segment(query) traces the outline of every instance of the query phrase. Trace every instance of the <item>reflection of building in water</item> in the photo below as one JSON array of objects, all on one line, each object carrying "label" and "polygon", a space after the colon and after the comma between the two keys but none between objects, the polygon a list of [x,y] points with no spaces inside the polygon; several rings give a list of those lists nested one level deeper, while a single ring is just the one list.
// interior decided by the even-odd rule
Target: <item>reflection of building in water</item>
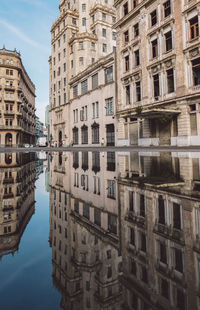
[{"label": "reflection of building in water", "polygon": [[122,231],[121,237],[123,266],[123,274],[121,278],[124,285],[124,309],[179,309],[183,310],[200,309],[200,209],[200,193],[199,189],[200,179],[200,158],[194,154],[192,156],[179,153],[170,155],[166,154],[154,154],[150,157],[144,154],[137,155],[128,153],[118,158],[120,170],[118,182],[118,187],[120,198],[121,223]]},{"label": "reflection of building in water", "polygon": [[14,253],[18,248],[21,237],[30,219],[34,212],[34,205],[35,201],[34,192],[35,170],[35,153],[11,153],[5,154],[1,153],[0,156],[0,257],[5,254]]},{"label": "reflection of building in water", "polygon": [[121,255],[119,249],[119,234],[118,211],[116,179],[116,168],[115,153],[101,153],[75,152],[72,154],[55,154],[52,160],[50,171],[50,243],[52,247],[53,275],[54,284],[62,292],[62,298],[61,305],[62,309],[120,309],[122,299],[120,286],[118,280],[118,275],[121,271]]}]

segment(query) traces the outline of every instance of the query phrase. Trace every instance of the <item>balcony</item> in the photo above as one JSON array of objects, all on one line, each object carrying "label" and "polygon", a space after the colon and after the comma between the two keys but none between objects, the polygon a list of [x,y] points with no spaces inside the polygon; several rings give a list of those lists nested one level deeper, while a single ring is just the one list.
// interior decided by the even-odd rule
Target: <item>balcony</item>
[{"label": "balcony", "polygon": [[177,241],[184,245],[184,232],[181,230],[175,228],[171,225],[163,224],[158,223],[156,219],[156,222],[154,226],[154,233],[156,233],[166,237],[166,238]]},{"label": "balcony", "polygon": [[126,216],[125,219],[125,220],[130,221],[144,228],[146,225],[146,219],[145,217],[140,215],[134,211],[128,211]]}]

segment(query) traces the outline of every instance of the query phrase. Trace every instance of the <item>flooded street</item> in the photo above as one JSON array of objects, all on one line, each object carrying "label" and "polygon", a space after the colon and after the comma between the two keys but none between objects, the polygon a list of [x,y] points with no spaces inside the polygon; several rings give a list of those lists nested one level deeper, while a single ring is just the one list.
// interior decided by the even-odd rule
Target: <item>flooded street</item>
[{"label": "flooded street", "polygon": [[161,309],[200,310],[200,153],[194,152],[125,152],[73,151],[75,152],[29,153],[0,153],[0,309],[5,310],[15,309],[48,310],[52,309],[77,310],[123,310],[129,309],[140,310]]}]

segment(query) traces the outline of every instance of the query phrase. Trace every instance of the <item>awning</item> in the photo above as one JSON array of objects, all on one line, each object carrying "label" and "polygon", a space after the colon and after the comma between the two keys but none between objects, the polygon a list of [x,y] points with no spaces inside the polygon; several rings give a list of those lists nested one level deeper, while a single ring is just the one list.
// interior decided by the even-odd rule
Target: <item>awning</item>
[{"label": "awning", "polygon": [[143,110],[139,113],[136,112],[134,108],[134,111],[133,109],[124,111],[121,113],[120,113],[122,117],[129,117],[142,118],[146,118],[151,119],[160,118],[165,116],[170,117],[168,116],[173,116],[177,115],[181,113],[181,111],[177,109],[173,109],[155,108],[149,108],[151,109],[147,109]]}]

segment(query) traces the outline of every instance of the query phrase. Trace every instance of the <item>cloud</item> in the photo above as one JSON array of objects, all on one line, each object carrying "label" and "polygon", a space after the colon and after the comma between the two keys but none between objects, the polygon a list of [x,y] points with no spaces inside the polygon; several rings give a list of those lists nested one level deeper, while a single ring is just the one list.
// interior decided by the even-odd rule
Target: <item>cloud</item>
[{"label": "cloud", "polygon": [[48,47],[43,45],[38,42],[31,39],[26,35],[19,29],[15,26],[5,20],[4,20],[0,18],[0,24],[7,28],[9,30],[26,43],[34,47],[38,48],[44,52],[49,53],[49,49]]}]

